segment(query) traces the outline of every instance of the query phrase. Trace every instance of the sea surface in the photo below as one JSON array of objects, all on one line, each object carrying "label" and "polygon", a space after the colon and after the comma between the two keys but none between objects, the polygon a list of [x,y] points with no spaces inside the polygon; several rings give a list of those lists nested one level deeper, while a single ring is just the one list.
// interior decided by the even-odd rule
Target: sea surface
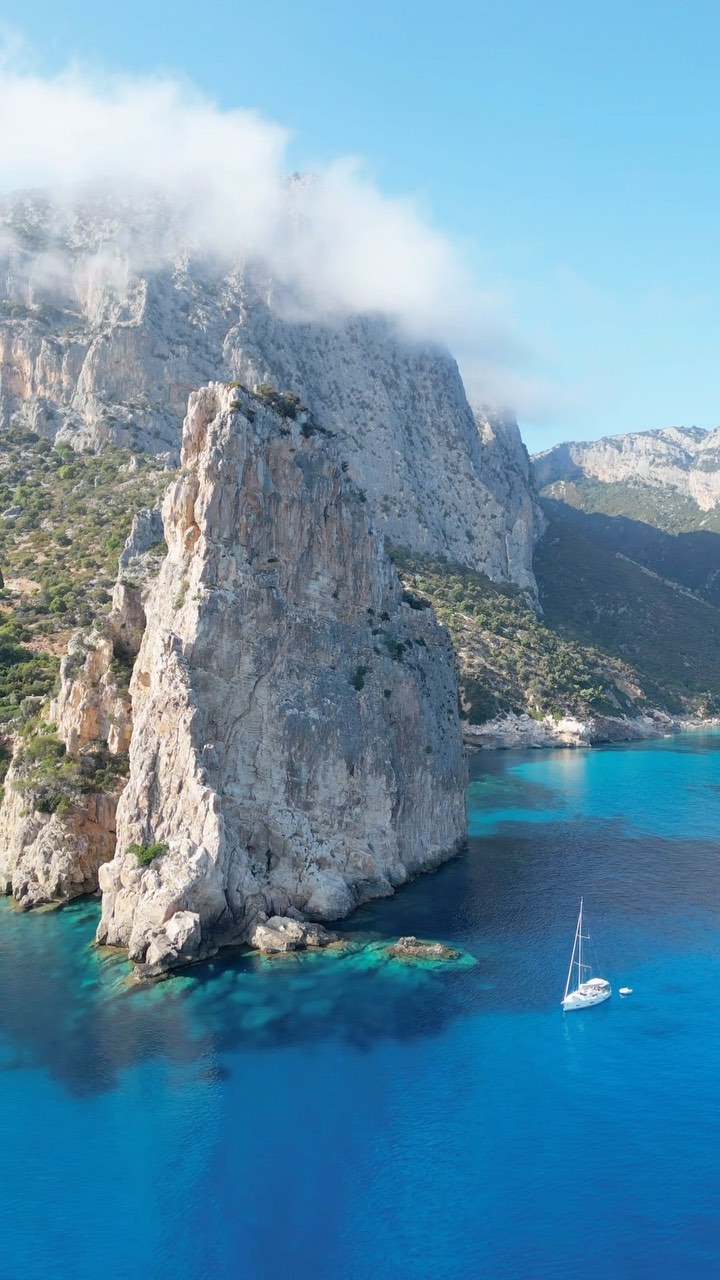
[{"label": "sea surface", "polygon": [[[282,1280],[401,1280],[694,1278],[720,1276],[720,735],[698,733],[636,746],[584,751],[482,753],[473,760],[468,802],[471,836],[468,854],[357,915],[344,929],[357,946],[329,955],[262,961],[239,952],[149,990],[128,990],[125,963],[91,946],[98,904],[86,901],[57,912],[24,915],[0,906],[0,1275],[3,1280]],[[560,1007],[581,893],[601,970],[616,988],[612,1000],[595,1009],[563,1015]],[[392,962],[366,943],[410,932],[450,942],[474,959],[447,971]]]}]

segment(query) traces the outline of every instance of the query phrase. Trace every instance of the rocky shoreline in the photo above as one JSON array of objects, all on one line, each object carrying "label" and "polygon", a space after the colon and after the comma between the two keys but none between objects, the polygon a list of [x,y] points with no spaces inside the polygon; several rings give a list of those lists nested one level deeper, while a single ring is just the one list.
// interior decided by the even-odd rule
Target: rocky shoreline
[{"label": "rocky shoreline", "polygon": [[649,739],[695,730],[720,726],[719,717],[673,717],[661,710],[653,710],[642,716],[628,717],[597,716],[582,720],[569,715],[557,720],[550,716],[537,720],[528,715],[506,714],[480,725],[463,725],[463,738],[466,748],[473,750],[509,750],[561,748],[583,748]]}]

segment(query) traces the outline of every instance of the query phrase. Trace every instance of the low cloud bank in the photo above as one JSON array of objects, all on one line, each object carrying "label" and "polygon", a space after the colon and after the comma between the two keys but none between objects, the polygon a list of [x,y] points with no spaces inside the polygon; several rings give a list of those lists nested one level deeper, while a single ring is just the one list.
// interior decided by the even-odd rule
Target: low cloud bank
[{"label": "low cloud bank", "polygon": [[[10,65],[7,57],[0,64],[0,179],[3,195],[25,190],[47,190],[69,212],[101,191],[132,206],[158,194],[173,210],[171,225],[161,219],[163,239],[159,250],[155,219],[152,255],[175,252],[180,239],[198,253],[229,263],[239,257],[262,260],[302,314],[331,319],[353,313],[384,313],[412,339],[443,341],[454,350],[474,396],[523,411],[547,396],[547,389],[532,381],[525,369],[527,355],[514,338],[501,304],[475,286],[456,247],[422,215],[414,200],[384,195],[356,159],[332,163],[308,178],[288,180],[285,156],[290,135],[281,127],[247,110],[224,110],[174,78],[95,77],[77,69],[50,78]],[[48,254],[43,268],[50,279],[59,268]]]}]

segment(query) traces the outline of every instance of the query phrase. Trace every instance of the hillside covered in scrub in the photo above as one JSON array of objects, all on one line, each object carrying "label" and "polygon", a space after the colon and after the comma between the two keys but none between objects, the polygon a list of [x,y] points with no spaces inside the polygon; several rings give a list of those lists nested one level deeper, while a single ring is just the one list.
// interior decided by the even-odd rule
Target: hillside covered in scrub
[{"label": "hillside covered in scrub", "polygon": [[393,557],[414,608],[430,604],[450,631],[458,663],[461,693],[461,716],[471,724],[480,724],[509,713],[536,718],[574,716],[580,718],[598,715],[621,716],[641,709],[647,701],[638,670],[590,643],[564,635],[536,613],[521,592],[497,584],[463,566],[419,558],[396,550]]},{"label": "hillside covered in scrub", "polygon": [[644,692],[646,704],[674,715],[716,716],[720,711],[720,609],[688,589],[635,561],[630,551],[617,551],[576,531],[568,520],[553,519],[536,550],[535,565],[543,614],[547,624],[560,635],[582,645],[589,644],[631,667]]},{"label": "hillside covered in scrub", "polygon": [[[155,539],[143,542],[142,567],[124,567],[117,579],[118,558],[138,511],[151,511],[176,481],[182,421],[189,394],[207,380],[229,413],[244,412],[251,426],[265,411],[282,439],[295,449],[324,450],[368,513],[368,536],[393,555],[410,613],[433,609],[452,638],[459,678],[459,714],[470,727],[512,716],[550,723],[602,717],[625,722],[657,710],[674,716],[714,715],[720,704],[720,492],[716,435],[689,429],[561,445],[530,462],[513,417],[470,405],[457,366],[446,350],[405,340],[382,316],[346,316],[331,324],[280,301],[263,263],[203,261],[183,243],[161,208],[125,209],[108,218],[91,204],[80,211],[27,195],[0,207],[0,730],[5,738],[5,767],[13,739],[18,747],[14,781],[49,811],[105,787],[115,803],[130,736],[130,671],[141,646],[145,597],[167,554],[159,522]],[[279,509],[270,477],[249,477],[239,464],[237,492],[253,495],[251,512],[236,497],[238,528],[255,537],[255,524],[290,519],[298,498],[288,490]],[[391,658],[396,676],[411,661],[377,616],[371,627],[371,654]],[[52,712],[69,724],[82,719],[82,750],[69,748],[53,723],[49,699],[57,693],[62,659],[62,696]],[[373,665],[355,654],[349,677],[355,695],[370,697]],[[196,601],[181,577],[171,604],[178,617]],[[252,570],[273,591],[280,555]],[[71,692],[75,675],[91,689],[102,716]],[[218,592],[231,590],[237,560],[219,569]],[[49,252],[56,268],[50,283],[40,270]],[[307,584],[311,596],[324,590],[324,580]],[[229,502],[232,485],[217,486]]]},{"label": "hillside covered in scrub", "polygon": [[552,719],[638,716],[655,709],[676,716],[714,716],[720,712],[720,610],[620,554],[600,547],[568,529],[562,522],[551,522],[537,547],[534,563],[542,611],[539,615],[519,591],[495,583],[465,567],[394,551],[394,558],[409,596],[417,607],[427,601],[450,630],[459,667],[462,717],[473,726],[510,714]]},{"label": "hillside covered in scrub", "polygon": [[[525,594],[510,584],[498,584],[467,566],[395,550],[393,554],[408,592],[431,603],[452,634],[462,679],[462,716],[476,725],[508,712],[542,716],[632,715],[652,705],[676,714],[714,713],[720,702],[720,612],[715,606],[720,594],[720,536],[706,530],[671,533],[660,509],[654,525],[542,496],[549,528],[536,547],[534,562],[542,609],[539,615]],[[137,509],[154,506],[174,475],[162,461],[107,444],[98,454],[53,443],[17,426],[4,432],[0,461],[0,566],[4,578],[0,601],[0,723],[7,729],[29,717],[56,686],[60,659],[73,632],[107,613],[119,555]],[[588,482],[610,509],[622,504],[617,486]]]},{"label": "hillside covered in scrub", "polygon": [[0,453],[0,560],[0,732],[6,732],[35,714],[42,701],[55,690],[60,661],[75,630],[88,627],[108,610],[117,571],[119,553],[129,533],[136,510],[155,505],[172,475],[156,459],[108,445],[100,452],[75,452],[67,445],[53,443],[22,427],[8,427],[2,434]]},{"label": "hillside covered in scrub", "polygon": [[718,432],[670,428],[589,442],[560,445],[533,458],[533,472],[548,527],[535,549],[534,566],[544,619],[558,633],[583,645],[590,643],[633,667],[650,703],[676,714],[716,715],[720,707],[720,461]]}]

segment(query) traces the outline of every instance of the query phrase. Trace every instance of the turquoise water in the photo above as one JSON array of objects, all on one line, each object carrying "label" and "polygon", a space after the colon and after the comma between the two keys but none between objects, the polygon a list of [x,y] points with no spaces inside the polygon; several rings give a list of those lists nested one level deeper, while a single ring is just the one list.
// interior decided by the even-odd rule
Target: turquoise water
[{"label": "turquoise water", "polygon": [[[720,1270],[720,736],[697,734],[640,746],[584,752],[496,753],[476,756],[468,798],[472,837],[469,854],[358,915],[345,930],[359,946],[331,955],[265,962],[238,954],[148,991],[127,991],[123,963],[90,947],[98,906],[86,902],[56,913],[25,915],[0,907],[0,1061],[3,1089],[0,1189],[3,1279],[279,1280],[298,1274],[321,1280],[610,1277],[710,1277]],[[604,977],[635,989],[632,997],[564,1017],[559,1010],[580,893],[585,899]],[[362,942],[408,932],[443,939],[470,953],[477,963],[444,972],[387,962]]]}]

